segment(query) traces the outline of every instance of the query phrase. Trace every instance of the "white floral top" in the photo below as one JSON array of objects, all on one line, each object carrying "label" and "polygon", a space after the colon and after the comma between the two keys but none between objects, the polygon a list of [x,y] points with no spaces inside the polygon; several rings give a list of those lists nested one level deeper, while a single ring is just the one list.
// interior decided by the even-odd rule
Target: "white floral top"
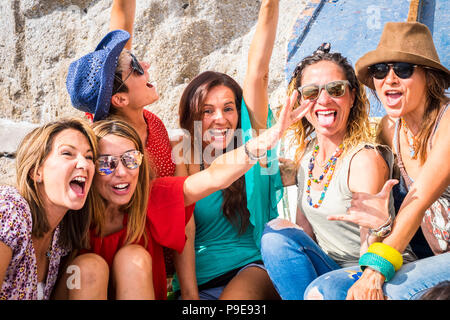
[{"label": "white floral top", "polygon": [[[4,243],[12,249],[12,258],[6,272],[0,291],[0,300],[34,300],[38,298],[37,262],[31,236],[32,234],[32,217],[29,206],[25,199],[20,195],[16,188],[9,186],[0,186],[0,241]],[[59,225],[54,233],[51,250],[49,269],[45,283],[43,299],[49,299],[51,293],[56,281],[61,258],[69,253],[59,246]]]}]

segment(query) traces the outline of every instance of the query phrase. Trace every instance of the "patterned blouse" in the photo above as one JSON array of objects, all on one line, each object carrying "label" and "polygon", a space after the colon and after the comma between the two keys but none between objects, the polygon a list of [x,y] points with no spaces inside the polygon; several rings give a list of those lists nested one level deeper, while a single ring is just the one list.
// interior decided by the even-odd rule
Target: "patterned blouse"
[{"label": "patterned blouse", "polygon": [[[29,206],[25,199],[20,195],[16,188],[9,186],[0,186],[0,241],[12,249],[12,258],[6,271],[0,291],[0,300],[34,300],[38,299],[38,294],[37,285],[38,285],[36,257],[31,237],[32,233],[32,217]],[[49,299],[51,293],[56,281],[61,258],[69,253],[59,246],[59,225],[54,232],[50,254],[50,261],[48,273],[44,285],[44,292],[43,299]]]}]

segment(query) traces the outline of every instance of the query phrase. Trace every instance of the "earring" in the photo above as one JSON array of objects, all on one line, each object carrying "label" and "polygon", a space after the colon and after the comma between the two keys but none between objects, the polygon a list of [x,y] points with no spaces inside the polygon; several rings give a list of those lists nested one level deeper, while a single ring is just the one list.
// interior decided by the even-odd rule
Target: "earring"
[{"label": "earring", "polygon": [[36,183],[41,183],[42,181],[42,180],[39,176],[36,180]]}]

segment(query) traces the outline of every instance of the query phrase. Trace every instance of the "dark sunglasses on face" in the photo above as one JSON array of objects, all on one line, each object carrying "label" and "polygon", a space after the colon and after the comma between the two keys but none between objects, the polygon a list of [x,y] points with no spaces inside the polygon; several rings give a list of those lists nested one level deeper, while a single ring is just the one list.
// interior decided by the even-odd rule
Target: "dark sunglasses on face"
[{"label": "dark sunglasses on face", "polygon": [[116,92],[118,92],[123,85],[124,85],[126,80],[130,77],[133,72],[135,72],[139,75],[143,75],[144,73],[144,71],[142,67],[136,57],[131,53],[130,52],[131,60],[131,71],[124,80],[121,79],[116,76],[116,78],[120,80],[121,82],[120,86],[117,88]]},{"label": "dark sunglasses on face", "polygon": [[96,168],[97,172],[101,175],[108,175],[114,172],[118,166],[120,160],[124,166],[129,169],[133,170],[137,168],[141,165],[143,156],[141,152],[137,150],[129,150],[122,154],[120,157],[108,155],[99,156],[96,162]]},{"label": "dark sunglasses on face", "polygon": [[322,89],[325,89],[328,95],[336,98],[341,97],[345,94],[345,90],[346,86],[350,86],[350,82],[347,80],[336,80],[338,81],[333,81],[323,85],[310,84],[297,88],[297,89],[300,94],[299,99],[301,98],[305,100],[316,100],[319,96]]},{"label": "dark sunglasses on face", "polygon": [[418,65],[402,62],[397,62],[393,63],[380,63],[369,66],[369,71],[372,77],[380,80],[385,78],[388,74],[391,68],[395,71],[394,72],[399,78],[404,79],[410,78],[414,71],[414,70]]}]

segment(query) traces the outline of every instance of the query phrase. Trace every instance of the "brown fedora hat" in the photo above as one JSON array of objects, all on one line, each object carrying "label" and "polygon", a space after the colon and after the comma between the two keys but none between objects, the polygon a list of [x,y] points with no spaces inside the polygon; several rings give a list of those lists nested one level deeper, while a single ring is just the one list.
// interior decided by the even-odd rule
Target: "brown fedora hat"
[{"label": "brown fedora hat", "polygon": [[426,66],[443,71],[447,77],[447,83],[450,83],[450,71],[445,67],[441,63],[434,44],[431,33],[426,25],[418,22],[387,22],[384,27],[379,43],[376,49],[367,53],[357,61],[355,67],[357,76],[360,81],[367,86],[374,89],[373,80],[369,73],[368,67],[374,64],[384,62],[406,62],[419,65]]}]

